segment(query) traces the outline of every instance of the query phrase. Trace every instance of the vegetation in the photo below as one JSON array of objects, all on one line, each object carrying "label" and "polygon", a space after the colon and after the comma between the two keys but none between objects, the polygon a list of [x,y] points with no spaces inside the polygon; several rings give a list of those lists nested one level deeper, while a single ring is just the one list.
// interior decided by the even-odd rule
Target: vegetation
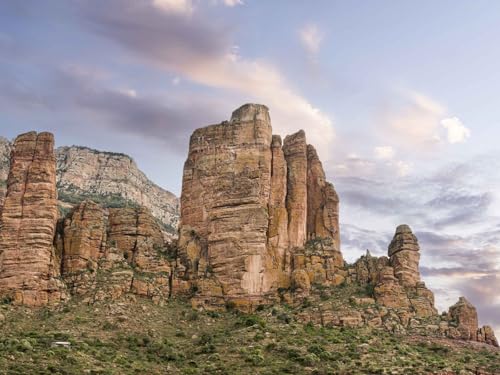
[{"label": "vegetation", "polygon": [[110,208],[137,207],[139,206],[135,203],[122,197],[120,194],[112,194],[102,195],[83,192],[75,192],[70,189],[58,189],[58,196],[61,201],[75,205],[85,200],[91,200],[105,207]]},{"label": "vegetation", "polygon": [[[277,374],[429,374],[447,371],[463,374],[471,374],[479,368],[492,373],[500,373],[500,354],[498,350],[459,345],[449,340],[414,337],[399,337],[368,329],[326,328],[297,323],[293,315],[304,307],[294,309],[282,306],[263,308],[253,314],[242,314],[234,311],[220,312],[200,312],[192,310],[189,303],[174,299],[164,306],[157,306],[144,298],[134,302],[103,303],[91,306],[75,301],[57,310],[41,309],[32,311],[5,303],[0,306],[0,314],[6,318],[0,325],[2,332],[0,339],[0,373],[11,374]],[[70,341],[71,348],[53,346],[54,341]]]}]

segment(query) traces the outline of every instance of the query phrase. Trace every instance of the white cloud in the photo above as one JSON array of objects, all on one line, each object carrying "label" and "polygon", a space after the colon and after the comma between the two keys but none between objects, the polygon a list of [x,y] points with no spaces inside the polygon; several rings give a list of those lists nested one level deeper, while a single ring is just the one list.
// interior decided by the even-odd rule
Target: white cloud
[{"label": "white cloud", "polygon": [[406,92],[402,97],[398,108],[390,108],[384,119],[388,122],[388,135],[392,138],[396,138],[399,144],[420,151],[428,150],[439,144],[441,140],[439,123],[447,111],[443,106],[434,100],[422,94],[415,92]]},{"label": "white cloud", "polygon": [[471,134],[470,130],[466,127],[464,125],[459,118],[455,117],[450,118],[446,118],[441,121],[441,125],[447,130],[447,138],[448,142],[452,144],[465,142],[467,138],[469,138]]},{"label": "white cloud", "polygon": [[378,146],[380,147],[375,147],[374,152],[377,159],[387,160],[389,159],[393,159],[395,155],[395,151],[392,147],[388,146]]},{"label": "white cloud", "polygon": [[319,51],[321,43],[323,39],[323,35],[317,26],[313,24],[304,26],[299,32],[299,35],[301,43],[306,50],[311,54],[317,54]]},{"label": "white cloud", "polygon": [[399,175],[400,177],[404,177],[408,175],[411,172],[412,166],[411,164],[401,161],[397,161],[395,164],[396,167]]},{"label": "white cloud", "polygon": [[170,13],[184,15],[190,15],[193,11],[193,4],[191,0],[153,0],[153,6],[167,13]]},{"label": "white cloud", "polygon": [[181,81],[180,78],[181,77],[174,77],[172,80],[172,85],[176,85],[175,86],[179,85],[180,81]]},{"label": "white cloud", "polygon": [[238,5],[242,5],[245,3],[241,0],[222,0],[223,4],[229,7],[233,7]]},{"label": "white cloud", "polygon": [[305,98],[296,92],[275,66],[260,60],[245,59],[240,56],[238,48],[232,47],[225,56],[218,56],[201,58],[182,61],[162,61],[165,67],[195,82],[216,88],[230,90],[239,95],[230,95],[234,99],[238,99],[238,105],[247,102],[256,102],[269,106],[274,132],[283,136],[297,131],[303,128],[306,132],[308,142],[315,146],[321,158],[325,161],[329,159],[331,151],[331,144],[335,137],[332,119],[313,105]]}]

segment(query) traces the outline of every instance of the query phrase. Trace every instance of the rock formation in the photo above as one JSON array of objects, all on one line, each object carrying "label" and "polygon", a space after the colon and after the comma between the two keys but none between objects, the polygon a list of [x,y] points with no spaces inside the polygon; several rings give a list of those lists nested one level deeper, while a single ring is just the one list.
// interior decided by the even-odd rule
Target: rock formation
[{"label": "rock formation", "polygon": [[397,228],[394,237],[390,245],[388,254],[391,264],[394,268],[394,273],[402,285],[407,287],[416,286],[420,279],[419,269],[420,251],[418,241],[408,225],[402,225]]},{"label": "rock formation", "polygon": [[176,196],[154,184],[138,168],[135,162],[128,156],[123,154],[98,151],[84,147],[72,146],[58,148],[56,153],[57,159],[57,185],[61,201],[71,203],[79,200],[83,197],[92,199],[98,197],[104,200],[111,200],[115,207],[119,200],[128,201],[136,205],[148,208],[152,213],[154,217],[158,218],[171,233],[176,233],[179,217],[179,203]]},{"label": "rock formation", "polygon": [[[282,147],[280,136],[273,136],[268,109],[263,105],[248,104],[234,111],[230,121],[196,130],[191,137],[188,157],[184,167],[183,186],[181,200],[180,257],[182,266],[181,277],[187,280],[211,279],[212,292],[217,284],[225,300],[262,303],[265,298],[276,298],[277,289],[290,286],[293,279],[303,285],[319,282],[326,283],[338,282],[335,271],[343,262],[339,247],[338,214],[338,198],[332,185],[326,182],[324,172],[314,149],[307,145],[304,130],[286,137]],[[318,241],[314,246],[305,247],[308,239]],[[308,201],[312,205],[308,211]]]},{"label": "rock formation", "polygon": [[165,253],[166,245],[159,224],[146,208],[117,208],[105,209],[91,201],[85,201],[74,208],[59,227],[55,243],[61,258],[61,273],[72,294],[81,295],[90,295],[92,299],[117,298],[126,293],[131,292],[140,295],[164,299],[169,298],[171,267]]},{"label": "rock formation", "polygon": [[[367,326],[400,334],[426,335],[476,341],[498,346],[493,330],[487,326],[479,328],[476,310],[464,297],[446,313],[439,315],[434,306],[434,295],[421,280],[419,270],[420,248],[416,237],[407,225],[399,226],[388,248],[388,256],[374,257],[368,252],[353,265],[345,264],[340,249],[339,224],[339,199],[333,186],[326,181],[324,170],[314,147],[307,145],[305,133],[301,131],[285,138],[273,135],[268,110],[265,106],[248,104],[234,111],[230,121],[196,130],[191,137],[188,157],[184,166],[181,206],[182,217],[177,244],[166,241],[161,221],[144,206],[112,207],[87,200],[76,204],[65,217],[58,220],[55,159],[52,134],[34,132],[20,135],[13,144],[5,203],[0,215],[0,296],[19,304],[39,306],[75,297],[89,303],[139,295],[161,303],[173,296],[188,296],[194,308],[217,309],[231,306],[243,311],[252,311],[260,305],[284,302],[293,306],[303,306],[297,316],[300,321],[327,326],[359,327]],[[119,167],[112,154],[104,162]],[[95,190],[90,183],[86,188],[101,194],[109,190]],[[85,174],[92,175],[92,168],[81,166]],[[79,178],[74,170],[67,181]],[[102,166],[96,170],[107,171],[108,167]],[[75,168],[79,161],[68,163]]]},{"label": "rock formation", "polygon": [[30,132],[16,137],[12,150],[6,197],[0,219],[0,295],[12,298],[15,303],[37,306],[61,300],[65,297],[64,287],[58,279],[59,269],[56,263],[53,242],[57,218],[57,197],[55,171],[54,139],[51,133],[42,133]]}]

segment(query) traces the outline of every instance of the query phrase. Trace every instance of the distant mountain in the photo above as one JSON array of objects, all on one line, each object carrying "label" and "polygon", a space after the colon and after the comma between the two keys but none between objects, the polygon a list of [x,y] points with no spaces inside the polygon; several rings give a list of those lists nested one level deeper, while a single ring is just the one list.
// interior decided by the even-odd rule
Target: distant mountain
[{"label": "distant mountain", "polygon": [[[57,185],[61,211],[67,211],[72,207],[85,199],[91,199],[107,207],[144,206],[150,210],[155,218],[161,222],[165,231],[175,235],[179,219],[179,200],[175,195],[153,183],[137,166],[133,159],[126,154],[100,151],[80,146],[73,146],[69,147],[60,147],[56,150],[57,166]],[[5,193],[9,167],[11,144],[7,139],[0,137],[0,204]]]}]

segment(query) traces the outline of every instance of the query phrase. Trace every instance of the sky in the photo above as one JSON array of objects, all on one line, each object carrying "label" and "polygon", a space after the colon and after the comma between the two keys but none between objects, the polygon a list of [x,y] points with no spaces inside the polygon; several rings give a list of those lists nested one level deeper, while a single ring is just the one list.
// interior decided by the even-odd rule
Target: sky
[{"label": "sky", "polygon": [[80,145],[129,154],[154,182],[179,195],[189,138],[194,129],[229,119],[232,111],[248,101],[268,105],[274,132],[283,136],[304,128],[309,142],[317,147],[329,180],[333,182],[341,198],[342,253],[351,263],[368,249],[375,255],[385,255],[397,224],[410,224],[420,241],[422,277],[436,295],[437,305],[441,312],[464,295],[477,306],[481,324],[492,324],[500,338],[500,105],[500,42],[500,2],[492,0],[347,1],[241,0],[46,0],[0,1],[0,135],[10,139],[28,130],[53,131],[58,145]]}]

